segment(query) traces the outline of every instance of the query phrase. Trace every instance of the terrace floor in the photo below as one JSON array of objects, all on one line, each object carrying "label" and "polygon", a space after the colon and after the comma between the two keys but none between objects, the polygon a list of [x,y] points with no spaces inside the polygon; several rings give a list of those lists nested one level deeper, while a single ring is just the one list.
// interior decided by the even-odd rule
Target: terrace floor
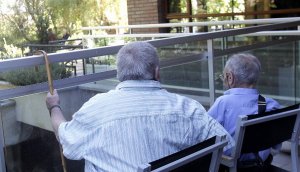
[{"label": "terrace floor", "polygon": [[[274,157],[272,163],[273,165],[281,168],[288,171],[291,171],[291,163],[292,163],[291,159],[290,150],[290,146],[288,142],[284,142],[282,146],[282,150],[277,154]],[[300,160],[299,159],[298,165],[300,164]]]}]

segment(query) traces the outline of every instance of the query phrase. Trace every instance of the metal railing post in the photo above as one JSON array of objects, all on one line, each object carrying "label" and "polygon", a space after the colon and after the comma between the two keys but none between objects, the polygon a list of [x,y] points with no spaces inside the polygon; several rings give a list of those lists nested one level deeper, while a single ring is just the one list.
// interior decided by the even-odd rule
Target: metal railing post
[{"label": "metal railing post", "polygon": [[86,75],[87,74],[86,63],[86,59],[82,59],[83,75]]},{"label": "metal railing post", "polygon": [[[13,157],[17,155],[10,156],[11,152],[8,151],[6,146],[12,145],[19,141],[21,141],[20,134],[18,128],[15,128],[18,126],[19,128],[20,124],[21,123],[15,123],[13,119],[16,119],[15,108],[16,104],[14,100],[6,100],[0,102],[0,153],[0,171],[2,172],[6,172],[7,170],[7,166],[11,165],[18,162],[15,161],[19,161]],[[15,162],[10,162],[13,160]],[[6,136],[6,140],[5,142],[5,138]]]},{"label": "metal railing post", "polygon": [[[300,96],[299,92],[300,84],[300,80],[296,79],[297,78],[299,78],[299,73],[298,75],[297,71],[300,70],[300,41],[298,40],[296,44],[297,44],[296,50],[297,49],[298,50],[297,53],[298,57],[296,61],[295,68],[296,73],[295,74],[295,78],[296,88],[295,87],[296,92],[295,96],[296,102],[298,101]],[[298,30],[300,31],[300,26],[298,26]],[[299,144],[300,146],[300,143]]]},{"label": "metal railing post", "polygon": [[5,150],[4,134],[3,129],[3,125],[2,116],[3,114],[1,109],[0,112],[0,117],[1,115],[0,122],[0,148],[1,146],[0,155],[0,170],[4,172],[6,172],[5,157],[4,148]]},{"label": "metal railing post", "polygon": [[294,42],[293,43],[293,49],[292,47],[293,51],[292,49],[293,53],[292,51],[293,57],[293,62],[292,71],[294,76],[293,79],[294,77],[294,82],[292,86],[294,97],[295,100],[294,101],[295,105],[297,102],[297,51],[296,53],[297,49],[297,45],[298,46],[296,41]]},{"label": "metal railing post", "polygon": [[208,60],[208,68],[209,84],[209,95],[210,105],[211,107],[214,102],[215,98],[215,93],[214,76],[214,65],[213,67],[214,63],[213,60],[214,56],[213,45],[213,41],[214,40],[210,39],[208,41],[207,39],[207,44],[208,52],[207,56]]},{"label": "metal railing post", "polygon": [[95,71],[95,61],[92,57],[91,60],[92,68],[92,72],[94,75]]}]

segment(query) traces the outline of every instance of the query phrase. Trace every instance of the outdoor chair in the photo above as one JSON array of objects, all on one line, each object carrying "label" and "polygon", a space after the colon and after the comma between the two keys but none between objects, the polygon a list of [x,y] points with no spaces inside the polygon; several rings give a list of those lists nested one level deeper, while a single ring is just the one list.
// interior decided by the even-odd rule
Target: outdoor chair
[{"label": "outdoor chair", "polygon": [[[299,104],[292,106],[259,114],[253,115],[240,116],[237,121],[237,125],[235,135],[236,146],[232,149],[231,156],[223,155],[221,159],[221,164],[229,168],[229,172],[237,172],[238,159],[241,154],[248,153],[253,153],[270,148],[283,142],[284,141],[291,140],[291,150],[292,168],[292,172],[299,172],[298,161],[298,146],[299,136],[300,114]],[[279,168],[271,165],[270,169],[272,169],[268,171],[286,171]]]},{"label": "outdoor chair", "polygon": [[189,172],[198,171],[209,172],[207,171],[213,172],[217,172],[220,164],[220,159],[223,151],[223,147],[227,145],[227,141],[225,135],[223,136],[216,136],[206,140],[202,142],[187,148],[175,153],[162,158],[152,162],[139,166],[138,172],[165,172],[169,171],[176,172]]}]

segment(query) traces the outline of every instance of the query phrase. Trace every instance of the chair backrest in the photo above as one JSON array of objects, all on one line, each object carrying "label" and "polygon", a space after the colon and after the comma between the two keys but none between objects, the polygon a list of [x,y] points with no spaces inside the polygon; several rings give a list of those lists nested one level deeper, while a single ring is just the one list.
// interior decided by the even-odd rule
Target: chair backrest
[{"label": "chair backrest", "polygon": [[216,136],[206,140],[202,142],[187,148],[175,153],[162,158],[140,166],[138,172],[148,172],[153,171],[157,172],[170,171],[174,172],[187,171],[191,172],[196,171],[206,171],[217,172],[220,164],[220,159],[223,151],[224,145],[225,147],[227,143],[225,135],[223,136]]},{"label": "chair backrest", "polygon": [[241,154],[246,153],[257,152],[271,147],[290,139],[298,139],[299,135],[300,113],[299,104],[280,109],[267,112],[261,114],[242,116],[238,119],[235,137],[236,142],[236,146],[232,153],[235,158],[238,158]]}]

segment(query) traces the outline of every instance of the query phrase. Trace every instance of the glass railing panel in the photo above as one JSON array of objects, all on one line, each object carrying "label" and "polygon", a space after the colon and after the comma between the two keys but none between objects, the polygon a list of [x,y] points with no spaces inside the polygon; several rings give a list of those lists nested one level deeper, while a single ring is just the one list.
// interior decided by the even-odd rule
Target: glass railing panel
[{"label": "glass railing panel", "polygon": [[84,63],[83,66],[85,66],[85,74],[89,74],[103,72],[111,70],[115,70],[116,68],[116,55],[105,55],[107,56],[102,56],[94,57],[86,59],[84,59]]},{"label": "glass railing panel", "polygon": [[[13,102],[1,109],[2,131],[4,137],[6,166],[9,171],[41,171],[45,170],[56,171],[61,171],[61,164],[59,148],[50,123],[49,113],[46,108],[45,103],[46,91],[33,94],[27,93],[19,97],[15,97],[4,101]],[[161,64],[161,80],[162,86],[172,92],[190,96],[202,103],[209,103],[209,81],[207,54],[207,41],[203,41],[171,45],[158,48]],[[265,48],[261,48],[249,51],[258,57],[262,64],[262,73],[258,85],[258,89],[264,94],[277,100],[283,105],[293,104],[299,101],[299,43],[284,43],[286,44],[275,45]],[[115,78],[114,73],[109,73],[109,79],[102,80],[97,78],[88,83],[61,87],[66,89],[59,89],[59,93],[61,97],[61,105],[67,120],[71,119],[73,113],[77,111],[85,101],[97,93],[106,92],[114,88],[120,82]],[[115,54],[102,56],[82,59],[78,55],[71,66],[64,66],[71,72],[70,79],[81,79],[84,77],[75,77],[87,74],[85,77],[94,76],[100,77],[98,74],[116,69]],[[222,82],[218,79],[218,75],[222,73],[223,68],[227,58],[227,55],[214,58],[215,86],[217,94],[221,95],[224,90]],[[240,42],[233,39],[229,46],[231,48],[243,45],[252,45],[252,42],[242,37]],[[221,39],[215,39],[214,44],[216,49],[221,49]],[[77,163],[70,165],[67,162],[67,168],[76,167]],[[267,40],[262,37],[257,40],[259,43]],[[73,172],[82,168],[82,162],[78,168],[74,168]],[[30,148],[27,147],[27,142],[32,143]],[[46,151],[37,152],[36,154],[35,150],[46,150]],[[75,74],[74,66],[78,73]],[[35,66],[30,69],[35,71]],[[81,68],[82,74],[78,74]],[[42,148],[35,148],[40,145]],[[25,146],[18,146],[24,144]]]},{"label": "glass railing panel", "polygon": [[[261,74],[258,82],[257,87],[262,94],[266,95],[275,99],[281,104],[285,106],[297,103],[299,102],[299,68],[299,42],[290,42],[266,47],[248,51],[240,53],[250,53],[258,57],[261,63],[262,67]],[[221,73],[226,62],[227,56],[223,56],[215,58],[214,63],[214,71],[216,77]],[[215,85],[217,96],[220,96],[224,90],[223,83],[219,78],[215,78]]]},{"label": "glass railing panel", "polygon": [[297,43],[296,41],[294,45],[295,47],[295,84],[296,90],[295,88],[296,99],[296,103],[300,103],[300,43],[298,40]]},{"label": "glass railing panel", "polygon": [[[2,131],[4,139],[4,148],[3,148],[7,172],[24,171],[50,171],[59,172],[63,171],[60,148],[57,140],[52,130],[49,113],[45,103],[46,92],[39,92],[41,93],[30,94],[24,95],[26,96],[15,97],[8,100],[2,100],[0,109],[1,113]],[[62,110],[66,120],[71,120],[72,116],[83,104],[85,102],[98,93],[103,93],[115,88],[115,87],[119,82],[115,77],[110,79],[96,81],[64,89],[58,89]],[[84,161],[76,161],[64,159],[66,164],[67,171],[78,172],[84,172]]]},{"label": "glass railing panel", "polygon": [[[73,61],[54,63],[50,63],[51,75],[53,80],[58,80],[70,78],[74,78],[78,76],[81,76],[94,73],[97,73],[114,70],[116,69],[115,59],[115,55],[108,55],[106,56],[102,56],[84,59],[72,60]],[[24,67],[13,70],[8,71],[0,72],[0,90],[17,88],[21,86],[26,86],[36,84],[44,83],[48,81],[47,75],[47,71],[44,65],[38,65],[33,67]]]},{"label": "glass railing panel", "polygon": [[[157,48],[161,63],[161,80],[163,87],[171,91],[180,93],[187,94],[203,95],[208,96],[208,70],[206,56],[207,46],[206,41],[200,41],[198,42],[193,42],[182,44],[177,44],[170,46],[165,46]],[[92,57],[94,58],[85,59],[85,66],[86,74],[97,73],[102,72],[108,70],[112,70],[116,69],[116,55],[109,55],[111,56]],[[98,81],[94,83],[102,83],[102,85],[106,85],[110,82],[103,83],[103,81]],[[116,78],[109,79],[114,80],[118,82]]]},{"label": "glass railing panel", "polygon": [[176,66],[163,68],[161,70],[161,81],[166,84],[172,84],[180,86],[193,87],[209,88],[208,87],[208,71],[207,62],[206,60],[202,60],[198,62],[193,62],[189,64],[184,64]]},{"label": "glass railing panel", "polygon": [[209,88],[208,81],[208,64],[206,59],[207,46],[206,41],[198,41],[200,42],[195,42],[183,44],[178,44],[171,46],[167,46],[158,48],[158,52],[161,59],[160,80],[164,88],[170,91],[194,98],[206,105],[208,104],[208,92]]},{"label": "glass railing panel", "polygon": [[251,48],[250,46],[260,47],[258,46],[266,46],[264,45],[285,41],[285,42],[289,42],[293,41],[291,40],[294,36],[288,35],[290,36],[280,35],[273,35],[272,37],[272,34],[279,34],[277,30],[277,33],[273,33],[270,31],[262,34],[265,34],[263,35],[257,35],[258,33],[249,34],[247,35],[231,36],[220,38],[214,39],[214,49],[219,50],[229,49],[234,48],[249,46],[250,50]]},{"label": "glass railing panel", "polygon": [[227,36],[229,37],[219,38],[214,40],[214,48],[222,50],[228,48],[234,48],[243,46],[247,46],[265,42],[272,41],[280,39],[282,39],[285,37],[271,36],[233,36]]},{"label": "glass railing panel", "polygon": [[[0,89],[6,89],[15,88],[21,86],[36,84],[46,82],[47,80],[47,69],[46,71],[45,65],[36,65],[38,66],[31,67],[27,67],[19,68],[15,70],[0,72]],[[67,78],[74,77],[74,69],[70,67],[70,66],[63,63],[54,63],[50,65],[50,66],[52,73],[52,77],[54,80]]]},{"label": "glass railing panel", "polygon": [[278,96],[278,101],[285,105],[288,105],[296,103],[297,96],[295,91],[300,87],[296,85],[298,78],[296,78],[296,59],[299,58],[299,53],[296,53],[300,50],[295,41],[288,43],[277,45],[266,48],[255,50],[253,50],[253,53],[260,57],[263,66],[262,73],[261,77],[258,84],[259,88],[266,94],[268,94]]},{"label": "glass railing panel", "polygon": [[[60,155],[59,146],[55,136],[49,129],[51,127],[50,122],[49,113],[44,108],[44,111],[40,111],[39,106],[41,104],[33,103],[42,99],[37,99],[37,95],[32,96],[27,96],[15,99],[3,100],[1,104],[1,114],[2,130],[4,138],[4,149],[3,147],[6,169],[7,172],[36,171],[63,171]],[[30,123],[30,121],[40,122],[40,126],[35,126]],[[30,118],[33,112],[39,118]],[[26,111],[19,111],[25,107],[27,106]],[[42,101],[43,108],[44,106],[44,101]],[[45,95],[43,94],[42,100]]]},{"label": "glass railing panel", "polygon": [[[87,42],[85,46],[83,47],[87,48],[91,48],[107,46],[122,45],[126,44],[127,43],[138,41],[147,41],[157,39],[167,38],[162,34],[158,33],[152,33],[154,34],[148,33],[143,34],[148,36],[144,37],[142,35],[138,35],[130,36],[130,34],[128,34],[129,36],[127,37],[126,35],[118,37],[117,35],[108,36],[106,37],[104,36],[99,38],[97,35],[93,38],[84,38],[88,41],[84,41]],[[169,37],[171,36],[166,37],[168,38]],[[176,36],[175,34],[174,37]]]},{"label": "glass railing panel", "polygon": [[177,44],[168,46],[160,47],[157,50],[161,61],[166,60],[177,58],[182,58],[197,54],[199,54],[203,53],[207,51],[207,42],[205,41],[198,41],[196,42],[191,42],[183,44]]},{"label": "glass railing panel", "polygon": [[[1,117],[4,146],[3,150],[4,152],[5,165],[8,172],[29,171],[63,171],[59,146],[51,127],[49,113],[45,105],[45,100],[46,92],[38,92],[34,94],[27,94],[20,97],[15,97],[1,101],[1,111]],[[75,78],[82,75],[85,68],[86,74],[97,73],[115,69],[115,56],[104,56],[102,57],[96,57],[88,59],[84,59],[74,60],[69,62],[51,63],[52,72],[52,76],[54,80],[69,78]],[[96,81],[78,86],[68,88],[59,91],[61,98],[61,105],[67,121],[72,118],[72,114],[79,109],[83,103],[96,94],[100,92],[105,92],[114,88],[117,83],[116,79],[112,78],[113,81]],[[5,72],[1,72],[1,76],[0,89],[6,89],[23,88],[24,85],[35,87],[41,83],[45,84],[47,80],[47,75],[44,64],[32,67],[26,67]],[[80,172],[84,171],[83,161],[73,161],[67,160],[67,171]],[[94,64],[95,71],[93,73],[91,64]],[[93,63],[86,61],[91,60]]]},{"label": "glass railing panel", "polygon": [[216,57],[214,60],[214,82],[216,97],[220,96],[220,94],[221,96],[224,90],[223,82],[220,76],[222,73],[223,75],[223,71],[226,61],[229,58],[226,56],[222,56],[220,57]]}]

